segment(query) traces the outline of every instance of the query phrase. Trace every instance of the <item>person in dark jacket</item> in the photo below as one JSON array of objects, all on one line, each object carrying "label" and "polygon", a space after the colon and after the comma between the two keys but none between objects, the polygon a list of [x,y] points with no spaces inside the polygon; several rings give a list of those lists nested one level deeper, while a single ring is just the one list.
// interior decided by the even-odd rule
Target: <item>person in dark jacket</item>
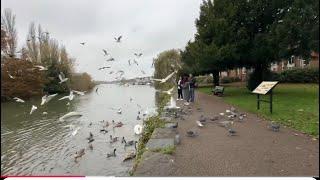
[{"label": "person in dark jacket", "polygon": [[178,86],[178,99],[176,100],[183,100],[182,90],[182,86],[183,80],[182,82],[182,78],[181,75],[177,84]]},{"label": "person in dark jacket", "polygon": [[189,76],[189,92],[190,98],[189,102],[194,102],[194,92],[196,85],[196,80],[191,73]]},{"label": "person in dark jacket", "polygon": [[186,101],[185,104],[185,105],[189,105],[189,84],[188,77],[186,76],[184,76],[182,86],[183,99]]}]

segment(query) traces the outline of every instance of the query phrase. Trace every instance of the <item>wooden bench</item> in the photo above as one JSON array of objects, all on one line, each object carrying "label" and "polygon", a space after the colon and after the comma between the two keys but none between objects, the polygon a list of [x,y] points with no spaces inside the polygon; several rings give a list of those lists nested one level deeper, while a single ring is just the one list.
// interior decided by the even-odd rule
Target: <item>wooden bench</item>
[{"label": "wooden bench", "polygon": [[215,87],[212,91],[214,95],[222,96],[224,92],[224,87],[222,86],[215,86]]}]

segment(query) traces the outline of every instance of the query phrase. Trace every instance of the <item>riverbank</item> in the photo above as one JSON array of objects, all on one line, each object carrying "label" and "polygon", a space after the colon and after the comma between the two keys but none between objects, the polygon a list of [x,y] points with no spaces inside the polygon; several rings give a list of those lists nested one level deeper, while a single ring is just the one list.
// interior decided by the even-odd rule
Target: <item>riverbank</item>
[{"label": "riverbank", "polygon": [[[150,169],[154,171],[153,176],[161,175],[162,176],[319,176],[319,140],[306,135],[290,128],[281,127],[279,132],[274,132],[267,128],[269,123],[256,115],[248,112],[244,122],[235,122],[234,128],[237,132],[237,136],[228,136],[228,131],[216,123],[210,121],[202,128],[197,127],[195,120],[199,120],[200,116],[211,117],[225,111],[232,106],[224,102],[222,98],[197,92],[196,95],[196,103],[187,107],[183,106],[182,102],[178,101],[177,104],[187,110],[190,107],[191,114],[184,116],[184,120],[178,120],[179,125],[176,131],[180,134],[181,140],[180,145],[176,146],[174,153],[170,156],[170,161],[163,161],[165,166],[170,166],[170,168],[161,168],[156,165],[148,164]],[[198,136],[191,138],[185,136],[186,131],[192,129],[198,132]],[[242,108],[237,110],[244,112]]]}]

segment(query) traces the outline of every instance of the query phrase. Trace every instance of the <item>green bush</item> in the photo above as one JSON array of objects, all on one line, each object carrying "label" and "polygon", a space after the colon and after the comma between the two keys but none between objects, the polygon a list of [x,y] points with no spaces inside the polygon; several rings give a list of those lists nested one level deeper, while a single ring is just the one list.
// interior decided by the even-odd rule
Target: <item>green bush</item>
[{"label": "green bush", "polygon": [[241,80],[239,77],[224,77],[222,78],[221,79],[221,83],[225,83],[223,84],[229,83],[242,81]]},{"label": "green bush", "polygon": [[319,69],[315,68],[307,68],[301,69],[295,68],[297,69],[288,70],[281,72],[278,79],[279,81],[289,83],[318,83],[319,81]]}]

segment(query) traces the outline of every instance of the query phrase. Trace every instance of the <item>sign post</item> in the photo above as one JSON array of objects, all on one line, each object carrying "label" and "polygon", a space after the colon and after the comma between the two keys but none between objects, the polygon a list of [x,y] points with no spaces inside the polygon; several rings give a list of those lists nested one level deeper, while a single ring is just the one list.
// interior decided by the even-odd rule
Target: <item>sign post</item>
[{"label": "sign post", "polygon": [[[278,84],[278,81],[264,81],[256,87],[257,88],[253,90],[253,93],[257,94],[257,108],[259,111],[260,107],[260,101],[263,102],[268,102],[270,105],[270,113],[272,113],[272,109],[273,93],[272,91],[274,87]],[[269,101],[261,99],[260,100],[260,95],[267,95],[265,94],[269,94]]]}]

